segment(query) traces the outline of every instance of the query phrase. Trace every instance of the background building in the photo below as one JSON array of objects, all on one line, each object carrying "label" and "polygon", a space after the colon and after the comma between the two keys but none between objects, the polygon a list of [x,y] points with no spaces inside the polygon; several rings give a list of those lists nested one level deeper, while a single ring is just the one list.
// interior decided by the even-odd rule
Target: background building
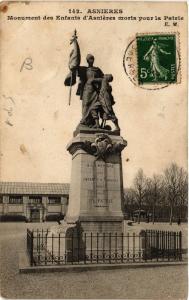
[{"label": "background building", "polygon": [[20,218],[24,220],[32,222],[41,222],[52,219],[57,216],[64,216],[66,212],[68,203],[69,193],[69,184],[53,183],[39,183],[17,182],[0,182],[0,213],[1,219],[11,219],[11,215],[13,217],[17,216],[18,220]]},{"label": "background building", "polygon": [[[67,209],[69,198],[69,183],[40,183],[18,182],[0,182],[0,221],[24,221],[33,222],[54,221],[65,216]],[[124,201],[123,210],[125,219],[136,219],[136,213],[139,209],[138,205],[132,198],[129,192],[129,189],[124,189]],[[156,204],[154,222],[169,222],[170,218],[170,210],[169,206],[162,202],[161,205]],[[186,198],[186,202],[179,206],[175,205],[173,209],[173,221],[177,223],[179,215],[182,222],[187,222],[188,213],[187,200]],[[144,202],[140,209],[144,210],[145,214],[141,216],[141,221],[152,221],[153,203],[152,199],[147,203]]]}]

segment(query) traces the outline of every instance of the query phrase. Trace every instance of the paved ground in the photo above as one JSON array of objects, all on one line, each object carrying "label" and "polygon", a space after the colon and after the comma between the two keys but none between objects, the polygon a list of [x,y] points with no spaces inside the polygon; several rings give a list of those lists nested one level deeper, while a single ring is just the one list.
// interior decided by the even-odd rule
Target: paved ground
[{"label": "paved ground", "polygon": [[187,286],[187,270],[186,266],[175,266],[155,268],[120,270],[90,271],[79,273],[75,273],[19,274],[18,269],[18,253],[25,248],[25,241],[24,239],[27,227],[49,227],[49,223],[41,224],[0,223],[1,258],[1,296],[8,298],[14,298],[31,299],[36,298],[47,299],[59,298],[63,299],[67,298],[88,299],[124,299],[141,299],[145,298],[150,299],[179,299],[187,297],[186,284]]}]

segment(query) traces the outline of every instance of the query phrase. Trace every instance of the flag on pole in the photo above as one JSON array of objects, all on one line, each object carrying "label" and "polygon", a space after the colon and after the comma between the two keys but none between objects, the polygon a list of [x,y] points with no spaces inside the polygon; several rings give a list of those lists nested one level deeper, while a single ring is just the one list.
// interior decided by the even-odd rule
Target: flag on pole
[{"label": "flag on pole", "polygon": [[73,49],[70,54],[69,63],[69,68],[71,71],[77,69],[77,68],[80,64],[81,57],[80,52],[79,43],[78,45],[77,39],[76,30],[75,30],[71,40],[70,43],[71,44],[73,44]]},{"label": "flag on pole", "polygon": [[72,84],[73,86],[76,82],[76,76],[77,68],[79,67],[81,58],[79,45],[77,41],[77,37],[76,30],[75,30],[71,40],[70,43],[71,44],[73,44],[73,48],[70,54],[69,60],[69,64],[68,64],[70,71],[70,72],[67,76],[64,82],[65,86],[69,86],[70,87],[69,96],[69,105],[71,104],[71,100]]}]

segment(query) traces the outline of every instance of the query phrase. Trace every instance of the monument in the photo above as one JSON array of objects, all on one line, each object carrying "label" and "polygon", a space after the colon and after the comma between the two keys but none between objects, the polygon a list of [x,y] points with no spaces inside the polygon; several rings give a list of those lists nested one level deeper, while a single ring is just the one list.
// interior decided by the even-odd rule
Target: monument
[{"label": "monument", "polygon": [[[120,136],[120,129],[117,118],[113,109],[115,102],[112,93],[112,88],[110,83],[114,80],[112,74],[104,74],[100,68],[94,66],[94,55],[88,54],[86,58],[88,66],[80,66],[80,48],[77,39],[76,31],[75,31],[70,42],[74,46],[70,55],[69,62],[69,66],[70,72],[65,80],[65,85],[70,88],[69,104],[71,100],[71,92],[72,86],[76,84],[77,78],[79,79],[76,95],[78,95],[82,101],[82,116],[81,120],[73,134],[73,138],[68,145],[67,149],[72,156],[72,164],[68,210],[65,219],[66,224],[79,223],[82,232],[119,233],[123,233],[123,214],[122,210],[123,190],[122,165],[121,153],[128,143]],[[107,124],[108,119],[111,121],[114,128]]]},{"label": "monument", "polygon": [[[70,55],[69,64],[70,72],[65,80],[65,85],[70,88],[69,99],[69,105],[71,100],[71,90],[78,77],[79,79],[78,87],[76,93],[82,101],[82,116],[81,120],[73,134],[73,138],[68,145],[67,149],[72,156],[72,164],[69,199],[68,209],[64,220],[60,225],[52,227],[48,234],[47,245],[47,250],[56,257],[64,257],[65,261],[81,260],[88,259],[92,261],[93,258],[100,257],[100,252],[103,259],[112,255],[111,250],[117,254],[122,252],[124,248],[123,241],[123,214],[122,210],[123,194],[122,162],[121,155],[122,150],[126,147],[127,143],[120,135],[120,129],[117,118],[113,110],[114,100],[110,83],[113,79],[112,74],[104,74],[99,68],[94,66],[94,55],[88,54],[86,58],[89,66],[80,66],[80,50],[75,31],[71,41],[73,45],[73,49]],[[66,238],[60,239],[51,237],[60,235]],[[109,119],[112,123],[114,128],[106,124]],[[110,238],[114,238],[113,242]]]}]

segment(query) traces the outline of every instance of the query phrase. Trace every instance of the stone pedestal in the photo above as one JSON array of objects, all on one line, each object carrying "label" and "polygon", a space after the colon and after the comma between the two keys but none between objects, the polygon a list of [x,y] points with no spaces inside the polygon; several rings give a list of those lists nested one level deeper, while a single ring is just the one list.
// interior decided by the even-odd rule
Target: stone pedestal
[{"label": "stone pedestal", "polygon": [[127,144],[119,134],[119,132],[109,132],[102,130],[87,129],[89,130],[77,130],[74,134],[74,138],[66,148],[72,156],[72,165],[69,200],[68,209],[63,223],[52,228],[48,234],[47,239],[47,251],[51,257],[55,262],[59,263],[59,261],[68,262],[81,261],[94,263],[92,262],[98,261],[104,262],[121,256],[124,250],[123,229],[123,214],[122,210],[123,192],[122,167],[121,152]]},{"label": "stone pedestal", "polygon": [[116,133],[92,129],[94,130],[84,130],[76,133],[73,139],[67,147],[67,150],[72,154],[72,166],[70,188],[68,211],[67,212],[65,222],[70,223],[79,222],[82,229],[83,233],[95,232],[102,233],[120,234],[123,230],[123,214],[122,210],[123,190],[122,169],[121,152],[127,144],[120,135]]}]

